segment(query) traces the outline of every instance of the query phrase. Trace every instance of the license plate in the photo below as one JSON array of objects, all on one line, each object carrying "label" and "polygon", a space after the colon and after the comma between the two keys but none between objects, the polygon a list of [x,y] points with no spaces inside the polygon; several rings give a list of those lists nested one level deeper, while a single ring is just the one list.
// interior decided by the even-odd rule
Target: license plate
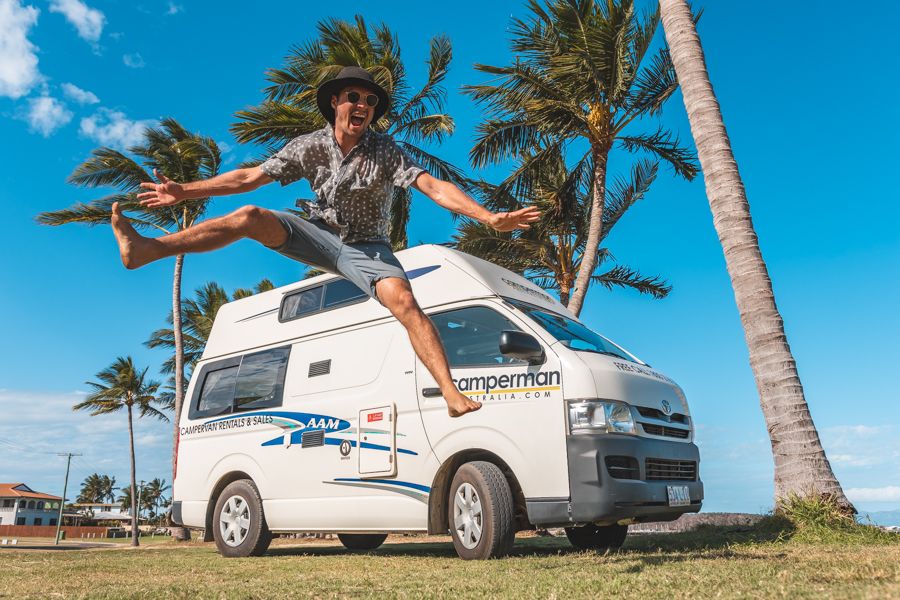
[{"label": "license plate", "polygon": [[680,486],[667,486],[668,506],[682,506],[689,505],[691,502],[689,490],[688,486],[684,485]]}]

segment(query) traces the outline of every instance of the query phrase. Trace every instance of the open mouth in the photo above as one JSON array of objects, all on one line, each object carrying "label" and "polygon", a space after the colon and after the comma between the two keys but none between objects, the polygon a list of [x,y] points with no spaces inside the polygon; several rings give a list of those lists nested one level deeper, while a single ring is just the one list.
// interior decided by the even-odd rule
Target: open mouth
[{"label": "open mouth", "polygon": [[350,121],[351,125],[358,127],[362,126],[365,121],[365,115],[351,114]]}]

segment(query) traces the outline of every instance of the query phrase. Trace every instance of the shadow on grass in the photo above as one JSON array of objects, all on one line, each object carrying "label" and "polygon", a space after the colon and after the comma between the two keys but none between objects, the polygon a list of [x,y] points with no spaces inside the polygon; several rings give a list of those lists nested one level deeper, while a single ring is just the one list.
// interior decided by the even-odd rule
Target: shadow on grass
[{"label": "shadow on grass", "polygon": [[[656,564],[698,559],[701,551],[728,549],[731,556],[736,554],[732,547],[738,544],[771,542],[789,539],[795,530],[788,520],[768,517],[753,527],[728,527],[704,526],[692,532],[654,535],[630,535],[621,551],[611,551],[608,555],[630,558],[639,558],[649,564]],[[456,559],[457,555],[450,541],[422,543],[389,543],[374,551],[354,553],[388,557],[411,556]],[[565,537],[531,537],[518,539],[510,555],[514,557],[567,555],[586,552],[571,546]],[[275,556],[336,556],[352,553],[337,542],[331,546],[303,546],[270,548],[266,555]]]}]

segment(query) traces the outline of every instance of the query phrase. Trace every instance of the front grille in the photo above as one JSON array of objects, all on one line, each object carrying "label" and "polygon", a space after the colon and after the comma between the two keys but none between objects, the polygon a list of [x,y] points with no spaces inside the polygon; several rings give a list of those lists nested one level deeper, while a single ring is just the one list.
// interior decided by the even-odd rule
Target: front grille
[{"label": "front grille", "polygon": [[636,407],[638,411],[642,416],[659,420],[684,424],[688,424],[688,418],[686,414],[675,413],[668,415],[657,409],[648,407]]},{"label": "front grille", "polygon": [[325,431],[321,429],[302,433],[301,442],[301,448],[324,446],[324,437]]},{"label": "front grille", "polygon": [[654,458],[647,458],[645,461],[646,480],[664,480],[693,481],[697,481],[697,463],[694,461],[684,461]]},{"label": "front grille", "polygon": [[617,479],[625,479],[636,480],[640,479],[639,465],[636,458],[628,456],[607,456],[605,459],[607,470],[610,476]]},{"label": "front grille", "polygon": [[683,439],[689,438],[690,430],[640,422],[646,434]]}]

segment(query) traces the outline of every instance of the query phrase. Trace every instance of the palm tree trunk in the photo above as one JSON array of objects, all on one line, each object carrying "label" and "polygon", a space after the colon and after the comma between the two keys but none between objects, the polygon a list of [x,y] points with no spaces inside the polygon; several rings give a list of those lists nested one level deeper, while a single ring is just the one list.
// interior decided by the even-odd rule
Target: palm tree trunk
[{"label": "palm tree trunk", "polygon": [[594,185],[588,234],[573,292],[567,308],[578,317],[583,307],[584,299],[589,288],[591,280],[591,276],[596,268],[598,249],[601,238],[605,200],[605,183],[609,149],[601,149],[594,152]]},{"label": "palm tree trunk", "polygon": [[136,467],[134,443],[132,406],[129,403],[127,407],[128,415],[128,424],[130,444],[130,456],[131,478],[130,492],[131,498],[132,526],[132,546],[139,546],[139,536],[137,512],[136,483]]},{"label": "palm tree trunk", "polygon": [[685,0],[660,0],[661,15],[666,37],[682,92],[705,181],[707,195],[733,287],[749,351],[750,360],[771,442],[775,468],[775,497],[776,506],[793,494],[800,496],[818,495],[828,497],[845,510],[854,512],[831,468],[814,425],[775,301],[771,283],[752,222],[747,198],[730,145],[719,107],[710,82],[701,45],[690,10]]},{"label": "palm tree trunk", "polygon": [[[172,294],[173,308],[173,333],[175,348],[175,372],[174,377],[175,391],[174,395],[173,442],[173,452],[172,461],[174,486],[176,457],[178,441],[180,417],[184,399],[184,350],[181,305],[181,291],[184,254],[176,256],[175,266],[173,278]],[[171,536],[177,540],[190,540],[190,530],[179,527],[170,529]]]}]

